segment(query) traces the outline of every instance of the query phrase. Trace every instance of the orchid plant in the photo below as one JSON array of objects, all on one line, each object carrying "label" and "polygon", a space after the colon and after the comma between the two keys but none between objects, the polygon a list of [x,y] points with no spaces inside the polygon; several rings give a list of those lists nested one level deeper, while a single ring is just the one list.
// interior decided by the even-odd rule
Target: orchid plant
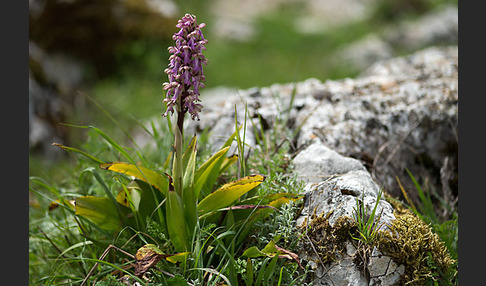
[{"label": "orchid plant", "polygon": [[[205,78],[202,68],[209,62],[202,53],[206,48],[207,41],[204,37],[202,29],[206,24],[197,24],[195,15],[185,14],[176,26],[180,30],[173,35],[175,45],[168,48],[170,54],[169,63],[165,71],[168,77],[168,82],[164,83],[166,111],[163,116],[168,117],[168,125],[173,127],[174,140],[170,173],[150,169],[134,162],[104,162],[75,148],[57,145],[67,151],[73,151],[86,156],[98,163],[102,169],[121,174],[125,183],[116,196],[105,186],[106,197],[83,196],[76,198],[74,203],[62,200],[57,202],[71,208],[77,216],[101,229],[115,234],[127,228],[145,232],[149,220],[156,221],[164,235],[170,242],[174,253],[168,254],[153,244],[145,244],[134,257],[136,258],[135,275],[139,278],[158,261],[163,258],[170,262],[185,264],[188,259],[194,262],[193,267],[203,267],[200,255],[212,252],[212,258],[219,247],[195,245],[195,239],[200,229],[212,229],[210,225],[215,225],[214,231],[208,236],[222,247],[219,254],[225,256],[229,249],[236,249],[242,245],[245,237],[255,222],[266,217],[275,209],[290,201],[284,194],[276,196],[260,197],[251,191],[265,180],[265,176],[259,174],[247,176],[221,186],[217,190],[213,191],[217,178],[238,160],[238,155],[227,154],[232,142],[240,140],[238,126],[219,151],[214,154],[205,162],[196,168],[197,138],[195,134],[184,151],[184,123],[187,113],[194,120],[200,120],[199,114],[203,108],[200,97],[200,89],[204,87]],[[126,152],[100,131],[101,135],[123,153]],[[177,117],[177,124],[171,125],[170,117],[175,113]],[[221,246],[221,240],[222,235],[230,246]]]}]

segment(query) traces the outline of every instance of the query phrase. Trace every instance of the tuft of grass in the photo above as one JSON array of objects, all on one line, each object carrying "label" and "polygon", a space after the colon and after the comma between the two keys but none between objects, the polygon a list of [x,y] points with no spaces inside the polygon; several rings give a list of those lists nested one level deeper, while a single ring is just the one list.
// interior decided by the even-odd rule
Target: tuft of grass
[{"label": "tuft of grass", "polygon": [[356,206],[354,209],[353,220],[356,224],[358,229],[359,237],[353,237],[353,239],[358,240],[369,246],[370,245],[374,244],[375,238],[380,228],[383,224],[379,223],[383,210],[380,214],[376,214],[377,207],[381,199],[383,192],[384,191],[380,190],[377,196],[375,204],[373,210],[369,213],[368,213],[364,204],[364,193],[361,201],[359,198],[356,198]]}]

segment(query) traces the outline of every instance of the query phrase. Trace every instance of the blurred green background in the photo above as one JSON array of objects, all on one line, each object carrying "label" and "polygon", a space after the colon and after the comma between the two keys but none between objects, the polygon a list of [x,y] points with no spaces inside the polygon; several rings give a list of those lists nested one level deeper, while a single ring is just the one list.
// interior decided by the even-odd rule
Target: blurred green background
[{"label": "blurred green background", "polygon": [[[163,1],[151,0],[61,1],[48,0],[44,1],[29,1],[29,69],[31,78],[42,92],[40,97],[34,90],[29,94],[31,115],[30,133],[40,131],[37,140],[31,139],[29,173],[32,175],[62,180],[65,165],[73,164],[69,156],[58,154],[49,143],[56,142],[80,148],[88,138],[87,130],[63,126],[60,122],[78,125],[95,125],[114,138],[124,138],[124,129],[129,132],[142,120],[157,118],[164,110],[162,83],[168,79],[163,72],[168,62],[168,46],[172,45],[171,35],[176,31],[175,25],[184,13],[195,14],[199,23],[206,23],[203,33],[209,41],[205,54],[209,62],[204,72],[207,79],[202,98],[214,87],[223,86],[239,89],[305,80],[312,77],[322,81],[357,76],[362,70],[336,56],[350,44],[370,34],[383,38],[401,24],[416,21],[447,5],[457,7],[457,0],[433,0],[301,1],[278,0],[270,1],[229,1],[217,0]],[[75,61],[75,83],[63,84],[63,70],[47,64],[58,53]],[[398,42],[388,43],[392,50],[390,56],[404,55],[429,45],[448,45],[457,43],[439,40],[408,47]],[[35,124],[36,120],[50,127],[43,131]],[[49,76],[53,68],[59,76]],[[52,105],[57,100],[60,104]]]}]

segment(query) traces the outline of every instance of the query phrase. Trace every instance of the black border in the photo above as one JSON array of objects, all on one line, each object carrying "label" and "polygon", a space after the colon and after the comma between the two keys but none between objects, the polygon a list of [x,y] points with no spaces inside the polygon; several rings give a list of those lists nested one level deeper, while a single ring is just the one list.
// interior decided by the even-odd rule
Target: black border
[{"label": "black border", "polygon": [[0,284],[9,285],[28,285],[28,222],[28,214],[29,210],[28,199],[28,164],[29,160],[28,153],[28,62],[28,1],[8,1],[2,5],[0,20],[0,32],[2,36],[1,53],[2,62],[1,85],[2,98],[1,127],[2,150],[1,163],[3,176],[2,181],[2,235],[2,267],[3,273]]},{"label": "black border", "polygon": [[467,0],[459,3],[459,146],[459,240],[458,244],[459,256],[459,285],[475,285],[484,271],[482,260],[485,252],[483,230],[486,207],[486,201],[485,196],[486,188],[482,179],[486,177],[484,163],[486,161],[485,150],[486,143],[483,134],[486,129],[484,115],[486,106],[483,99],[486,95],[485,89],[484,54],[485,48],[484,41],[480,39],[481,26],[484,26],[483,13],[480,9],[473,9],[473,5],[466,6]]}]

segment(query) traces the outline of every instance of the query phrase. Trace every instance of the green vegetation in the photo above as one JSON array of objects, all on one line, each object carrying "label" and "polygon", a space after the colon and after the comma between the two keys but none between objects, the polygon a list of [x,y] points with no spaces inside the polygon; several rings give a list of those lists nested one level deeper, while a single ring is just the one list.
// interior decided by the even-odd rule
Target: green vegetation
[{"label": "green vegetation", "polygon": [[[177,204],[169,207],[169,179],[161,174],[170,171],[170,161],[158,155],[165,154],[170,159],[171,147],[167,144],[156,144],[161,152],[147,152],[143,149],[123,147],[100,129],[92,126],[70,126],[76,128],[87,129],[90,139],[81,149],[58,145],[74,156],[78,162],[62,185],[37,177],[30,177],[30,190],[37,200],[38,208],[32,208],[30,214],[30,283],[49,285],[80,283],[87,278],[88,285],[94,281],[103,281],[100,285],[115,283],[117,274],[128,275],[126,279],[144,282],[143,274],[147,274],[153,282],[166,283],[185,281],[194,285],[211,285],[227,280],[236,286],[242,278],[241,273],[236,271],[248,260],[242,256],[244,248],[250,247],[253,237],[259,237],[259,241],[274,240],[279,248],[291,247],[295,245],[294,233],[290,231],[291,220],[286,222],[287,228],[280,229],[272,220],[281,220],[281,211],[288,219],[297,208],[286,207],[287,202],[298,201],[302,186],[294,177],[288,177],[282,171],[290,167],[280,160],[284,152],[288,152],[288,146],[281,147],[271,164],[276,167],[263,182],[263,176],[249,176],[233,183],[217,182],[219,174],[226,173],[226,178],[237,177],[236,156],[225,157],[228,146],[215,154],[201,153],[201,158],[210,158],[194,169],[194,186],[200,186],[203,197],[199,199],[199,216],[193,231],[184,235],[174,232],[182,229],[177,227],[186,224],[184,209],[177,210]],[[278,269],[281,283],[286,283],[303,276],[304,270],[298,268],[297,260],[274,259],[271,269]],[[144,246],[156,245],[154,268],[141,269],[144,260],[150,260],[148,255],[136,259],[136,255]],[[186,165],[195,162],[196,140],[195,136],[186,147],[183,159]],[[226,207],[233,199],[222,191],[208,192],[205,185],[217,189],[246,194],[231,208]],[[253,171],[263,158],[258,154],[248,162],[248,168]],[[259,273],[258,257],[253,257],[254,263],[246,266]],[[259,235],[257,231],[263,222],[270,233]],[[236,192],[243,179],[251,188]],[[152,141],[165,136],[152,130]],[[227,143],[240,140],[234,133]],[[166,127],[159,130],[170,136]],[[207,142],[200,142],[200,146],[206,146]],[[174,239],[185,237],[186,241]],[[191,229],[188,225],[181,230]],[[269,271],[263,276],[269,278]],[[129,161],[123,164],[122,159]]]},{"label": "green vegetation", "polygon": [[356,224],[358,228],[359,237],[352,237],[356,240],[358,240],[367,245],[373,244],[377,233],[382,225],[378,223],[381,217],[382,212],[378,216],[376,213],[377,207],[381,199],[383,193],[381,189],[377,196],[375,204],[373,210],[369,214],[364,203],[364,193],[362,200],[356,199],[356,208],[354,209],[354,213],[353,220]]},{"label": "green vegetation", "polygon": [[403,284],[412,285],[457,285],[457,260],[453,259],[451,253],[437,234],[433,232],[431,227],[411,212],[402,208],[401,211],[395,211],[396,218],[392,223],[390,227],[390,231],[384,232],[380,232],[377,238],[377,245],[380,250],[394,259],[397,263],[406,265],[405,273],[401,280]]},{"label": "green vegetation", "polygon": [[[257,135],[257,146],[246,161],[242,159],[244,145],[237,132],[226,143],[237,141],[239,157],[225,157],[227,149],[215,154],[209,153],[207,134],[203,132],[198,138],[184,138],[184,178],[203,189],[197,199],[177,197],[170,199],[169,178],[164,173],[172,174],[173,134],[163,118],[157,117],[164,112],[162,85],[168,54],[165,41],[147,41],[135,42],[119,55],[121,68],[113,75],[93,84],[79,98],[88,108],[74,111],[67,119],[70,136],[70,146],[56,146],[68,150],[66,159],[55,162],[46,162],[41,158],[31,154],[29,168],[29,285],[77,285],[86,280],[87,285],[123,285],[120,280],[161,285],[220,285],[224,283],[234,285],[263,285],[268,281],[273,285],[305,285],[308,272],[305,265],[301,266],[293,251],[303,235],[293,230],[292,220],[298,212],[304,185],[293,175],[290,157],[294,136],[287,127],[286,107],[267,132],[255,119],[252,123]],[[207,88],[222,85],[243,88],[268,85],[278,82],[290,82],[316,77],[322,80],[356,75],[354,71],[335,63],[328,57],[343,44],[380,28],[371,22],[356,23],[319,35],[301,35],[287,21],[298,9],[289,8],[259,18],[261,30],[256,38],[244,43],[210,39],[206,55],[210,62],[206,70]],[[435,270],[430,274],[417,273],[428,279],[456,279],[454,268],[448,268],[457,258],[457,213],[450,221],[440,222],[426,214],[426,199],[423,209],[418,209],[419,218],[430,224],[451,253],[452,261],[445,254],[437,261],[430,255],[422,257],[420,266]],[[220,205],[204,199],[242,178],[249,174],[260,174],[266,177],[246,177],[253,187],[239,196]],[[358,236],[357,227],[350,221],[338,221],[336,230],[327,229],[338,239],[351,234]],[[199,20],[211,26],[211,18],[202,1],[186,1],[184,10],[197,10]],[[197,201],[208,209],[195,215],[190,210],[180,209],[179,200]],[[136,145],[134,130],[141,130],[155,147]],[[443,250],[439,242],[431,252]],[[325,221],[316,220],[315,225],[325,226]],[[332,241],[328,241],[322,248],[332,246]]]},{"label": "green vegetation", "polygon": [[[254,278],[246,275],[244,279],[238,270],[245,261],[247,273],[257,273],[255,285],[273,278],[274,270],[279,269],[279,284],[298,280],[306,275],[296,255],[277,245],[275,241],[295,241],[288,230],[291,221],[287,222],[287,232],[271,238],[273,249],[262,253],[273,257],[267,267],[268,258],[253,268],[251,261],[259,256],[250,255],[242,247],[250,247],[248,238],[254,235],[254,224],[267,220],[270,215],[287,204],[299,199],[297,185],[293,188],[268,186],[259,192],[257,187],[265,181],[265,176],[259,174],[246,176],[247,164],[244,154],[244,134],[240,135],[240,127],[235,120],[235,132],[215,154],[200,154],[205,161],[197,160],[197,137],[184,138],[183,121],[186,111],[180,109],[182,97],[177,97],[177,123],[173,126],[171,116],[159,129],[152,121],[151,128],[141,127],[155,141],[158,152],[147,152],[136,144],[130,132],[112,115],[93,100],[96,106],[121,130],[126,142],[130,142],[132,146],[125,146],[99,128],[89,125],[68,125],[68,127],[86,130],[92,139],[82,148],[53,144],[74,155],[79,160],[71,175],[72,180],[60,186],[33,175],[30,179],[30,188],[40,210],[31,212],[30,238],[30,283],[91,285],[97,281],[107,284],[119,283],[112,278],[124,275],[121,280],[174,285],[218,285],[223,281],[228,285],[238,285],[242,279],[251,284]],[[276,169],[268,175],[272,181],[282,185],[287,181],[281,177],[280,169]],[[226,171],[238,179],[228,182],[218,180]],[[232,142],[237,144],[238,155],[227,154]],[[286,254],[292,262],[283,264],[278,261]],[[174,138],[172,146],[157,141],[166,142],[168,138]],[[283,152],[284,146],[274,147],[275,151]],[[267,152],[272,151],[268,143],[263,149]],[[300,265],[300,272],[295,268],[293,264]],[[241,256],[247,256],[249,260],[240,260]],[[238,161],[237,168],[229,168]],[[259,160],[267,160],[264,154]],[[271,228],[276,231],[278,224]]]}]

